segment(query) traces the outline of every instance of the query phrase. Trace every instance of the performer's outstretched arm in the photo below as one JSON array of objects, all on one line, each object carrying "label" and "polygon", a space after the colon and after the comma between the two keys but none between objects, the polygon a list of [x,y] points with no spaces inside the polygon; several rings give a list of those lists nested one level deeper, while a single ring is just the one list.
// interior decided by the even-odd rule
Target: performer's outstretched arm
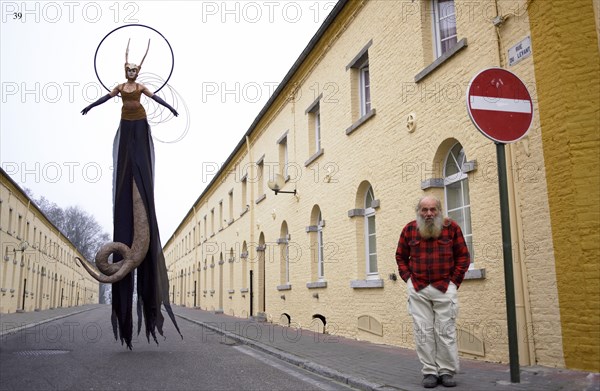
[{"label": "performer's outstretched arm", "polygon": [[161,98],[158,95],[154,94],[151,98],[157,102],[170,110],[176,118],[178,116],[178,112]]},{"label": "performer's outstretched arm", "polygon": [[163,99],[149,91],[145,86],[142,86],[142,92],[147,96],[154,100],[158,103],[169,109],[173,114],[176,118],[179,115],[177,111],[171,106],[163,100]]},{"label": "performer's outstretched arm", "polygon": [[104,103],[110,99],[111,98],[117,95],[118,91],[118,88],[116,88],[108,94],[102,97],[95,102],[94,102],[86,107],[81,111],[82,115],[86,115],[91,109],[99,105]]}]

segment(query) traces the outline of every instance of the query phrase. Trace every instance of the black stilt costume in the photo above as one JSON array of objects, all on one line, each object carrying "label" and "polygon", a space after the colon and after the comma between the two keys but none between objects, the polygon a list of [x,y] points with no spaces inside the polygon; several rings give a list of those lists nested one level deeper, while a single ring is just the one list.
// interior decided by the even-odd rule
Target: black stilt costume
[{"label": "black stilt costume", "polygon": [[[134,92],[120,91],[123,101],[122,115],[119,128],[115,137],[113,150],[114,166],[113,200],[114,204],[114,242],[120,242],[131,246],[133,239],[133,218],[132,185],[134,180],[139,191],[147,213],[150,230],[150,244],[144,260],[137,268],[137,297],[138,335],[141,330],[142,314],[145,322],[147,340],[151,334],[156,342],[155,329],[163,336],[164,317],[161,312],[161,303],[179,331],[169,300],[169,284],[154,206],[154,150],[150,129],[143,106],[139,103],[141,92],[137,84]],[[132,271],[122,280],[112,284],[112,316],[113,330],[117,339],[117,330],[122,343],[131,348],[133,322],[132,317],[132,307],[134,284],[134,275]],[[129,102],[137,102],[139,106],[132,110],[127,107]],[[123,259],[119,254],[113,254],[113,263]]]},{"label": "black stilt costume", "polygon": [[[115,336],[131,350],[133,333],[133,297],[135,282],[134,273],[137,277],[137,297],[138,335],[141,330],[143,317],[148,341],[151,335],[157,344],[156,330],[163,336],[164,317],[161,312],[162,304],[180,335],[181,334],[169,302],[169,281],[160,239],[154,204],[154,148],[145,110],[139,101],[142,93],[169,109],[177,117],[177,111],[159,97],[142,85],[135,82],[146,54],[139,66],[128,62],[129,42],[125,57],[125,71],[127,82],[116,87],[111,92],[82,110],[82,115],[120,93],[123,101],[120,125],[114,140],[113,153],[114,164],[113,191],[114,241],[101,247],[96,256],[96,263],[99,273],[80,260],[81,265],[97,280],[104,283],[112,283],[112,314],[111,319]],[[111,264],[108,260],[110,253],[114,256]]]}]

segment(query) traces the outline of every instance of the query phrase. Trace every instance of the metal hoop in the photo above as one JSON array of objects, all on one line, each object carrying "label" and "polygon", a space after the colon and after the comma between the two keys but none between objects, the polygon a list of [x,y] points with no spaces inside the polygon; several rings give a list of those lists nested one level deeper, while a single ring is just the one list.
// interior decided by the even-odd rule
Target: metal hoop
[{"label": "metal hoop", "polygon": [[152,30],[158,34],[164,39],[168,46],[171,52],[172,60],[172,65],[171,70],[163,85],[153,93],[155,94],[161,90],[168,82],[173,72],[174,66],[174,55],[173,50],[168,40],[157,30],[149,26],[140,24],[130,24],[122,26],[116,28],[107,34],[100,42],[96,50],[94,58],[94,69],[97,77],[100,83],[106,90],[110,92],[111,90],[105,86],[99,76],[97,69],[97,58],[98,52],[102,44],[111,34],[120,29],[128,27],[142,27],[147,28]]}]

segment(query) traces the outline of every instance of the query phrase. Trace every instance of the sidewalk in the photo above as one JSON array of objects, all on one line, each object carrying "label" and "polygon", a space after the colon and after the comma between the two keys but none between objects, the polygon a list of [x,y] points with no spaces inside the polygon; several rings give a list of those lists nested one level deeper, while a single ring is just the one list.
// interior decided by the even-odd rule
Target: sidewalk
[{"label": "sidewalk", "polygon": [[25,312],[20,313],[0,314],[0,337],[9,334],[14,333],[29,327],[59,319],[104,306],[105,305],[93,304],[91,305],[87,305],[75,307],[57,308],[49,310]]},{"label": "sidewalk", "polygon": [[[245,344],[316,373],[340,381],[360,390],[425,390],[421,385],[420,364],[413,350],[359,341],[333,335],[318,334],[307,330],[292,328],[195,309],[173,306],[174,312],[179,317],[204,327],[198,331],[207,339],[218,338],[224,341]],[[510,373],[507,365],[465,359],[461,359],[461,371],[456,377],[458,385],[454,390],[600,390],[600,375],[586,372],[543,367],[521,367],[521,383],[510,383]],[[34,325],[102,307],[104,305],[90,305],[81,307],[65,308],[35,312],[0,315],[0,336]],[[437,390],[446,389],[440,385]]]},{"label": "sidewalk", "polygon": [[[315,333],[307,330],[278,326],[271,323],[260,322],[184,307],[174,307],[175,314],[179,317],[206,327],[214,333],[213,337],[230,338],[327,377],[334,378],[353,387],[363,390],[425,390],[421,385],[420,365],[415,351],[408,349],[359,341],[342,337]],[[510,373],[508,365],[465,359],[461,359],[461,371],[456,377],[458,385],[454,390],[584,390],[588,391],[600,390],[600,374],[591,374],[587,372],[541,367],[521,367],[521,383],[510,383]],[[440,385],[435,389],[446,389]]]}]

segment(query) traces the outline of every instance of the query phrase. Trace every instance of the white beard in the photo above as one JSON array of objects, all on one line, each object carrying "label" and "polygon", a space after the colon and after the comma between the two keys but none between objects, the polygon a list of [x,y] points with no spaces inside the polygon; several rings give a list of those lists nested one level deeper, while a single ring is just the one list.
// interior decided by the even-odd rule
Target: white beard
[{"label": "white beard", "polygon": [[417,227],[420,234],[423,239],[428,239],[433,238],[437,239],[441,234],[443,222],[443,218],[441,214],[437,215],[432,222],[428,222],[417,213],[416,222],[417,220]]}]

